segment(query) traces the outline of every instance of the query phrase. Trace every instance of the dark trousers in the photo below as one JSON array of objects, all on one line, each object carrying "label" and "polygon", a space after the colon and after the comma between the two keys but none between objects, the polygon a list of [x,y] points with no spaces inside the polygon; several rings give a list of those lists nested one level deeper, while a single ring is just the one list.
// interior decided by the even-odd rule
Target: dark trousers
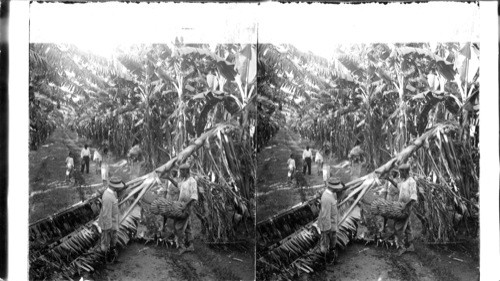
[{"label": "dark trousers", "polygon": [[84,171],[85,166],[86,168],[86,172],[88,175],[89,171],[89,164],[90,158],[89,156],[85,156],[84,155],[83,160],[81,167],[81,173],[85,172]]},{"label": "dark trousers", "polygon": [[306,168],[309,176],[310,174],[311,176],[311,157],[306,157],[305,159],[306,165],[303,166],[303,174],[307,173],[306,172]]}]

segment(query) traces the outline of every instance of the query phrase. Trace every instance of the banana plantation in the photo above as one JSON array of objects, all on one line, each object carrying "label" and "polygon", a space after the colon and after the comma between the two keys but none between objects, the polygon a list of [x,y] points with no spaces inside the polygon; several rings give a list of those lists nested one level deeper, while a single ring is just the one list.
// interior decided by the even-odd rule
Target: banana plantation
[{"label": "banana plantation", "polygon": [[[256,234],[256,272],[258,280],[294,279],[305,275],[307,279],[360,280],[421,280],[463,280],[478,278],[479,172],[479,44],[473,42],[459,43],[341,44],[332,47],[332,57],[326,58],[300,50],[292,45],[258,44],[258,111],[257,130],[260,137],[256,144],[258,153],[257,215]],[[314,173],[307,175],[304,167],[305,182],[298,177],[287,182],[286,167],[289,156],[295,159],[298,174],[302,174],[303,152],[307,146],[330,161],[331,173],[345,183],[345,190],[337,194],[338,219],[337,244],[338,254],[332,264],[325,263],[324,255],[321,251],[318,221],[324,184]],[[387,201],[383,191],[388,178],[403,162],[410,165],[410,175],[416,181],[418,199],[404,228],[411,222],[416,243],[416,251],[397,257],[399,245],[393,238],[380,230],[381,216],[389,220],[397,218],[398,206]],[[475,253],[469,275],[463,272],[454,275],[450,270],[463,271],[465,259],[457,258],[452,265],[447,258],[464,253]],[[283,167],[269,173],[282,173],[281,179],[261,178],[261,173],[273,166],[274,162]],[[353,150],[361,153],[361,164],[353,155]]]},{"label": "banana plantation", "polygon": [[[208,266],[226,256],[217,252],[218,248],[231,249],[240,247],[251,253],[254,234],[241,231],[238,222],[251,225],[254,220],[256,170],[254,149],[257,145],[257,90],[256,75],[257,45],[223,44],[186,44],[178,38],[171,44],[130,45],[118,47],[111,57],[101,56],[74,45],[64,44],[31,44],[29,49],[30,75],[29,84],[30,132],[29,149],[34,152],[54,146],[49,140],[59,130],[64,130],[63,136],[73,136],[99,151],[108,150],[115,160],[124,159],[131,148],[139,146],[143,154],[139,173],[124,179],[126,188],[118,192],[120,215],[120,226],[117,235],[118,249],[126,253],[129,244],[166,245],[166,238],[158,236],[159,216],[155,216],[152,203],[162,188],[166,188],[166,177],[181,164],[187,162],[197,183],[199,198],[193,210],[201,227],[203,247],[197,255]],[[85,195],[79,203],[68,201],[66,207],[54,213],[39,208],[35,211],[46,216],[30,224],[30,280],[78,279],[82,276],[99,276],[105,254],[99,246],[100,233],[95,223],[101,209],[102,183],[93,181],[82,169],[83,182],[74,182],[85,189],[97,186],[97,192]],[[217,280],[223,274],[234,279],[246,279],[223,267],[206,274],[215,274]],[[185,265],[179,267],[179,281],[197,273]],[[177,266],[178,259],[168,251],[163,254],[172,257],[169,261]],[[48,185],[43,187],[41,192],[57,192]],[[251,260],[244,260],[245,266],[253,267]],[[78,152],[74,157],[77,164],[81,162]],[[55,156],[48,155],[44,161],[48,161]],[[60,191],[72,187],[60,186]],[[112,279],[126,276],[106,276]],[[214,261],[206,261],[214,256]]]},{"label": "banana plantation", "polygon": [[[479,69],[480,47],[477,42],[339,44],[331,47],[331,57],[323,57],[288,44],[192,44],[177,38],[171,44],[139,44],[117,46],[112,55],[100,55],[79,45],[39,43],[29,45],[30,183],[29,272],[31,280],[93,279],[100,280],[158,280],[168,276],[173,280],[314,280],[474,280],[478,278],[479,178]],[[92,153],[102,152],[110,169],[110,177],[120,177],[126,186],[118,191],[119,228],[116,233],[119,264],[106,264],[107,254],[100,246],[102,235],[98,221],[107,184],[97,174],[102,168],[94,158],[90,164],[92,173],[84,173],[84,156],[78,152],[87,144]],[[172,179],[186,162],[197,185],[197,198],[191,219],[196,251],[180,256],[173,250],[178,242],[169,232],[166,220],[182,216],[182,205],[168,199]],[[325,208],[322,196],[335,183],[344,186],[336,195],[337,227],[333,256],[327,260],[323,244],[325,237],[318,220]],[[413,206],[391,198],[391,183],[399,188],[406,170],[416,186]],[[414,238],[414,248],[403,246],[396,233],[397,223],[405,219],[403,231]],[[69,155],[74,158],[76,169],[72,180],[64,181],[64,159]]]}]

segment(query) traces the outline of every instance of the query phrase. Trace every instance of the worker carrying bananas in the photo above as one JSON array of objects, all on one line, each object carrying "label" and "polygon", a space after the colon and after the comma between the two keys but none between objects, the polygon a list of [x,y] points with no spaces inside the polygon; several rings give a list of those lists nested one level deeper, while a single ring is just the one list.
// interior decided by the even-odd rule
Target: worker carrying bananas
[{"label": "worker carrying bananas", "polygon": [[344,183],[337,178],[330,178],[326,187],[321,197],[321,209],[318,218],[318,227],[321,232],[320,247],[321,251],[325,256],[325,262],[329,262],[337,259],[337,255],[335,249],[337,243],[338,219],[337,193],[346,189]]},{"label": "worker carrying bananas", "polygon": [[193,240],[193,236],[191,228],[191,219],[193,212],[193,206],[196,201],[198,201],[198,189],[196,180],[190,175],[190,166],[187,162],[179,166],[180,178],[180,182],[178,183],[168,175],[167,177],[179,190],[179,201],[184,203],[183,212],[187,212],[188,216],[184,219],[174,219],[174,225],[175,233],[180,244],[179,254],[181,254],[194,251]]},{"label": "worker carrying bananas", "polygon": [[416,204],[418,200],[417,193],[417,185],[415,180],[409,175],[410,167],[409,163],[404,163],[398,166],[401,180],[397,185],[391,178],[387,178],[391,183],[399,189],[399,194],[398,201],[406,204],[405,208],[403,212],[409,215],[405,218],[395,220],[394,225],[397,240],[396,241],[398,246],[400,247],[399,256],[408,251],[414,251],[414,246],[412,242],[413,238],[412,233],[410,218],[412,206]]},{"label": "worker carrying bananas", "polygon": [[116,177],[112,177],[109,182],[108,187],[104,192],[102,196],[102,205],[98,221],[98,225],[102,231],[100,245],[101,249],[105,254],[106,262],[111,263],[115,261],[118,253],[116,248],[117,236],[117,232],[119,228],[119,216],[120,214],[118,206],[117,191],[124,189],[126,186],[120,178]]}]

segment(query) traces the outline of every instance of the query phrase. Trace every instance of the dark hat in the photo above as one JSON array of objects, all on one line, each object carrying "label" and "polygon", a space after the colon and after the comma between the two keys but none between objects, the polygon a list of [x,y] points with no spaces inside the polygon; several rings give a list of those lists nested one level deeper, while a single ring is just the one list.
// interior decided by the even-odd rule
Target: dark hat
[{"label": "dark hat", "polygon": [[182,169],[190,169],[190,165],[187,163],[185,163],[179,166],[180,171]]},{"label": "dark hat", "polygon": [[400,165],[399,165],[398,169],[401,170],[406,170],[410,169],[410,165],[408,163],[404,163]]},{"label": "dark hat", "polygon": [[342,189],[344,187],[344,183],[338,178],[336,177],[332,177],[328,179],[328,188],[335,190],[338,189]]},{"label": "dark hat", "polygon": [[109,186],[115,189],[121,189],[127,186],[123,183],[123,182],[121,178],[117,177],[111,177],[111,179],[109,181]]}]

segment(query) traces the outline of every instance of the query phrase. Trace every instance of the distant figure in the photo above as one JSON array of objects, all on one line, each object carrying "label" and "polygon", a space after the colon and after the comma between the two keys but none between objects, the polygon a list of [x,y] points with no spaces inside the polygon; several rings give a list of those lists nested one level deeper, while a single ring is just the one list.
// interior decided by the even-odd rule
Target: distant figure
[{"label": "distant figure", "polygon": [[103,183],[103,185],[107,185],[110,174],[109,160],[109,156],[107,154],[107,149],[104,149],[103,154],[104,152],[104,156],[102,157],[101,168],[101,176]]},{"label": "distant figure", "polygon": [[74,160],[71,155],[71,151],[70,153],[69,151],[68,156],[65,161],[66,165],[66,172],[65,181],[68,182],[70,181],[72,176],[73,176],[74,164]]},{"label": "distant figure", "polygon": [[326,188],[327,186],[327,182],[330,177],[330,157],[329,152],[327,149],[325,152],[325,157],[324,161],[322,165],[322,169],[323,181],[325,185]]},{"label": "distant figure", "polygon": [[87,144],[85,144],[84,147],[81,152],[82,163],[81,168],[81,173],[83,173],[85,168],[86,168],[86,173],[89,174],[89,170],[90,154],[90,149],[89,149]]},{"label": "distant figure", "polygon": [[141,160],[143,155],[143,152],[139,145],[137,144],[132,147],[127,154],[128,162],[131,168],[132,167],[133,167],[135,162]]},{"label": "distant figure", "polygon": [[345,185],[337,178],[333,178],[328,181],[325,189],[321,197],[321,209],[318,218],[318,226],[321,232],[320,245],[320,250],[325,256],[325,262],[329,262],[331,260],[336,258],[335,248],[337,243],[337,235],[339,219],[338,214],[337,197],[336,193],[345,189]]},{"label": "distant figure", "polygon": [[315,155],[315,159],[314,160],[317,165],[317,172],[318,176],[321,175],[322,171],[323,164],[324,160],[322,154],[321,156],[320,150],[318,150]]},{"label": "distant figure", "polygon": [[306,174],[306,171],[307,169],[308,175],[311,175],[311,170],[312,154],[311,149],[310,151],[309,146],[306,146],[306,148],[303,152],[302,158],[305,163],[305,164],[303,167],[303,174]]},{"label": "distant figure", "polygon": [[290,158],[287,160],[288,172],[288,179],[290,182],[293,178],[294,172],[295,174],[296,166],[295,161],[293,157],[293,154],[290,154]]},{"label": "distant figure", "polygon": [[352,179],[360,178],[361,174],[361,168],[364,162],[363,163],[364,157],[364,152],[359,145],[356,145],[350,152],[348,156],[348,157],[351,162],[351,175]]},{"label": "distant figure", "polygon": [[102,157],[98,150],[96,149],[95,149],[93,157],[93,160],[96,164],[96,169],[95,171],[97,175],[100,169],[101,169],[102,161]]}]

